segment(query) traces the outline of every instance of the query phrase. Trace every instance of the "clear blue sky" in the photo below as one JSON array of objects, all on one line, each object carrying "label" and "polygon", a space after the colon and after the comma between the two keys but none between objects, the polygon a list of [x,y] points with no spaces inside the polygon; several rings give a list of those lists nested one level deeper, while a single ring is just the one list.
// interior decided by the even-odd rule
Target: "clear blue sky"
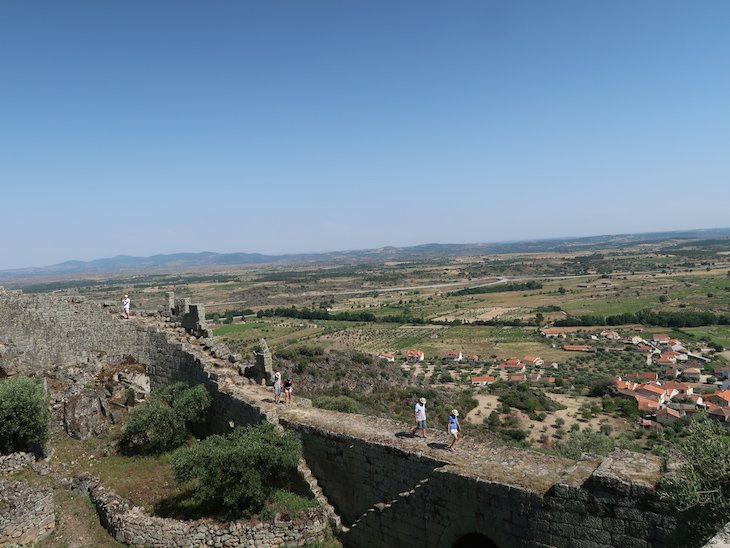
[{"label": "clear blue sky", "polygon": [[0,185],[2,245],[0,269],[53,264],[66,260],[194,251],[283,253],[335,250],[435,242],[458,243],[729,226],[730,215],[730,1],[674,1],[374,1],[313,0],[263,1],[5,1],[0,2]]}]

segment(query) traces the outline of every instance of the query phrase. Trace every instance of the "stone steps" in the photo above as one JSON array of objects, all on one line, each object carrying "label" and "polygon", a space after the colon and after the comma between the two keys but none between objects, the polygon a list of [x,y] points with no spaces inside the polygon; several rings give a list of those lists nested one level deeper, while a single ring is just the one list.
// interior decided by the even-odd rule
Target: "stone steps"
[{"label": "stone steps", "polygon": [[367,510],[351,525],[349,529],[355,529],[366,519],[377,512],[380,513],[387,511],[397,504],[404,501],[409,497],[414,494],[428,483],[429,479],[428,478],[424,478],[417,483],[412,489],[398,494],[397,498],[390,500],[377,503]]}]

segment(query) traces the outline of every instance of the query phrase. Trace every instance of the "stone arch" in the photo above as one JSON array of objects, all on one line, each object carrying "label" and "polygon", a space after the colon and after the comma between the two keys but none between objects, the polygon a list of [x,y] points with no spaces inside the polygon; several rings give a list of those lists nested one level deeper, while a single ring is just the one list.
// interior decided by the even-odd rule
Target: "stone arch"
[{"label": "stone arch", "polygon": [[451,548],[499,548],[496,543],[495,543],[486,536],[480,533],[469,533],[457,538]]},{"label": "stone arch", "polygon": [[515,539],[508,532],[497,526],[497,520],[488,520],[480,519],[475,516],[467,516],[452,521],[442,532],[437,543],[437,548],[505,548],[515,545]]}]

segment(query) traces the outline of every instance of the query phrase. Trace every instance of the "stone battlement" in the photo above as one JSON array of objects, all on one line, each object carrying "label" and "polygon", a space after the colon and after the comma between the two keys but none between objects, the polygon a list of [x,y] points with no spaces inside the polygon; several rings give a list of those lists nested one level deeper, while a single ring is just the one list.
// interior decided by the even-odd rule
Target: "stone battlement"
[{"label": "stone battlement", "polygon": [[239,376],[232,356],[221,357],[220,345],[151,315],[123,321],[100,305],[68,296],[0,294],[0,348],[4,348],[3,361],[20,372],[87,360],[115,360],[130,356],[147,367],[154,388],[172,382],[204,383],[214,398],[212,428],[223,433],[232,425],[245,425],[267,420],[297,432],[302,438],[304,458],[319,487],[343,522],[342,540],[347,547],[402,546],[450,547],[474,538],[501,547],[556,547],[607,548],[613,546],[664,547],[677,528],[677,520],[655,496],[654,485],[661,474],[661,462],[655,457],[620,451],[603,460],[595,458],[576,462],[530,451],[463,440],[457,453],[444,452],[437,436],[429,443],[396,434],[409,430],[409,426],[383,419],[314,409],[301,399],[293,408],[273,405],[269,391]]}]

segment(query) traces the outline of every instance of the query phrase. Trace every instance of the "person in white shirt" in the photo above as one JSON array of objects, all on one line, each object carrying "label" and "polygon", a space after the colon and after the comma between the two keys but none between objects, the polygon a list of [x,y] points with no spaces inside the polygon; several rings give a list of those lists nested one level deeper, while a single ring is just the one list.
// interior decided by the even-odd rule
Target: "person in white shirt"
[{"label": "person in white shirt", "polygon": [[129,319],[130,315],[130,307],[131,301],[129,297],[125,294],[121,300],[122,304],[123,314],[126,319]]},{"label": "person in white shirt", "polygon": [[411,433],[412,437],[420,429],[422,433],[422,436],[425,440],[427,431],[426,424],[426,399],[422,396],[415,405],[414,412],[416,422],[416,426],[414,428]]}]

